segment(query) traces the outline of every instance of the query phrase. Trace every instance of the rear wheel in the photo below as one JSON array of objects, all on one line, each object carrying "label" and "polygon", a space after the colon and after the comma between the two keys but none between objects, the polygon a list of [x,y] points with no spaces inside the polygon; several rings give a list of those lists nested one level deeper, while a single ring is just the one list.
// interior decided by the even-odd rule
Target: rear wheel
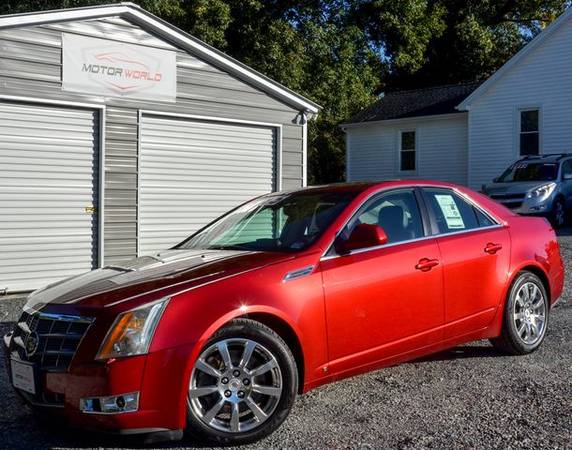
[{"label": "rear wheel", "polygon": [[524,270],[518,274],[511,287],[505,306],[501,335],[497,338],[491,340],[492,344],[498,349],[508,354],[519,355],[530,353],[537,349],[541,344],[544,338],[548,322],[549,306],[547,293],[541,280],[534,274]]},{"label": "rear wheel", "polygon": [[269,328],[258,322],[246,319],[236,319],[219,331],[207,342],[195,364],[191,376],[188,397],[188,418],[189,432],[193,435],[214,444],[242,444],[258,440],[274,431],[286,418],[295,400],[298,384],[297,370],[294,359],[288,347],[280,337]]}]

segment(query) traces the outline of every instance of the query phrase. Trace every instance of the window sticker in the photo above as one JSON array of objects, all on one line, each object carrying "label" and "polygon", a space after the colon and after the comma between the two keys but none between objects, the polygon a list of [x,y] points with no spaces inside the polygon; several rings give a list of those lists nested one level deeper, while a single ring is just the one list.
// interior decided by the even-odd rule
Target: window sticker
[{"label": "window sticker", "polygon": [[464,229],[465,225],[462,218],[458,208],[452,195],[435,195],[435,199],[436,199],[443,214],[449,229]]}]

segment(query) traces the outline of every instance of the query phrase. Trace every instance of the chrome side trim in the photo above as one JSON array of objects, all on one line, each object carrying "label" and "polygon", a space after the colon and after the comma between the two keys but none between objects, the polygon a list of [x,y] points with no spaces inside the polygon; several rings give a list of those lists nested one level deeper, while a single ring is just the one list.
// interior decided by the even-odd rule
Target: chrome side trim
[{"label": "chrome side trim", "polygon": [[[498,219],[467,195],[461,192],[454,188],[451,188],[454,192],[460,196],[474,207],[477,209],[487,217],[493,222],[498,225],[502,225],[500,221]],[[486,227],[482,227],[481,229],[488,228]],[[447,188],[442,188],[445,189],[449,189]]]},{"label": "chrome side trim", "polygon": [[314,265],[310,265],[303,268],[288,272],[283,278],[283,282],[287,282],[290,281],[310,275],[313,271],[314,269]]}]

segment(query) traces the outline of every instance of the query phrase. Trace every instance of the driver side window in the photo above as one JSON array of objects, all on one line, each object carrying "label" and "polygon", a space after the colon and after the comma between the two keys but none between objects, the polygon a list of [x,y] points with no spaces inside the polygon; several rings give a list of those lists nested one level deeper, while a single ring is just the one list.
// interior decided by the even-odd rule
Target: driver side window
[{"label": "driver side window", "polygon": [[420,238],[424,236],[423,225],[421,216],[415,195],[413,190],[401,190],[383,194],[367,202],[351,221],[348,225],[348,231],[351,231],[356,225],[364,223],[369,224],[377,224],[383,228],[388,238],[388,243],[395,243]]}]

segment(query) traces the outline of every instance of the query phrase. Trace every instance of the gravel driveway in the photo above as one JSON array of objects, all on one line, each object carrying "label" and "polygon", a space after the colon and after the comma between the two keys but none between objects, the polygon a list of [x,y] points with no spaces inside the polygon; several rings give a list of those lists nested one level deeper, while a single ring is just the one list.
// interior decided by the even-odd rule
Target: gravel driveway
[{"label": "gravel driveway", "polygon": [[[559,239],[568,274],[562,301],[552,313],[549,329],[544,345],[534,354],[524,357],[499,356],[486,341],[464,346],[431,357],[357,377],[317,389],[299,398],[290,416],[279,430],[259,444],[244,448],[529,448],[572,449],[572,271],[572,229],[563,231]],[[41,424],[18,401],[8,383],[5,371],[0,371],[0,448],[21,449],[114,447],[133,448],[132,441],[102,439],[96,435],[75,433]],[[9,297],[0,300],[0,333],[8,332],[18,315],[23,300]],[[161,448],[192,448],[191,442],[166,445]]]}]

